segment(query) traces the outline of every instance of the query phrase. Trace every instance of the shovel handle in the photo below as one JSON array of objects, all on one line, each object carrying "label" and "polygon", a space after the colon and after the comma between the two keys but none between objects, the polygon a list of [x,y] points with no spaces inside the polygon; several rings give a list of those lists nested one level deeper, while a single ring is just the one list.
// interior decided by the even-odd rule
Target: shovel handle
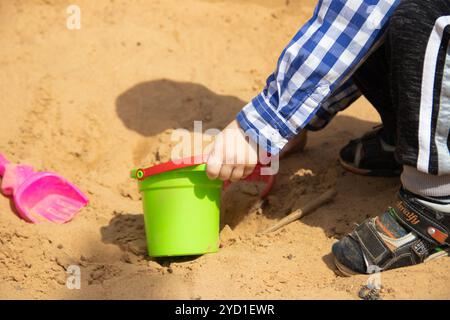
[{"label": "shovel handle", "polygon": [[2,177],[4,175],[6,166],[9,162],[1,153],[0,156],[0,177]]}]

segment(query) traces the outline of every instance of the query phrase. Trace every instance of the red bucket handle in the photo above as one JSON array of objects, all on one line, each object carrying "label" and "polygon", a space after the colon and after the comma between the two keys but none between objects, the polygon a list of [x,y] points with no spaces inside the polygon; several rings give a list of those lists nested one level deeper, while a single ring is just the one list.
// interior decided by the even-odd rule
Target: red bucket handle
[{"label": "red bucket handle", "polygon": [[[195,156],[178,160],[176,161],[171,161],[147,168],[143,168],[135,170],[132,174],[133,177],[139,180],[143,180],[151,176],[162,173],[182,168],[189,167],[206,163],[207,156],[200,155],[202,156]],[[266,184],[260,195],[261,198],[265,198],[271,190],[274,184],[276,175],[263,175],[261,171],[264,168],[268,168],[270,165],[264,165],[258,162],[255,167],[253,172],[249,176],[244,179],[244,181],[253,182],[265,182]],[[224,189],[228,187],[231,183],[231,181],[224,181]]]}]

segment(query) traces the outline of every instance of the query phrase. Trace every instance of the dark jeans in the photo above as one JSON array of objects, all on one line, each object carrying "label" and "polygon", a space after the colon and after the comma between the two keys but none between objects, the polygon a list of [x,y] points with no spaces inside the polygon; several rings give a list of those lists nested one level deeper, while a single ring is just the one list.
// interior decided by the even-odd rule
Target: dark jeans
[{"label": "dark jeans", "polygon": [[399,162],[408,166],[415,167],[421,172],[436,175],[450,175],[450,141],[449,137],[450,119],[450,16],[450,0],[403,0],[390,20],[384,44],[375,51],[360,67],[353,76],[354,81],[364,95],[373,105],[381,116],[384,128],[384,141],[396,146],[396,156]]}]

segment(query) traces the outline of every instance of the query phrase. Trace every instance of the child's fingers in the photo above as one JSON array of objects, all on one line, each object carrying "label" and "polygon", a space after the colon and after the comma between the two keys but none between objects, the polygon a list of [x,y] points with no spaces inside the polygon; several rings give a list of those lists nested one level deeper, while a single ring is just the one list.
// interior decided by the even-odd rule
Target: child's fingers
[{"label": "child's fingers", "polygon": [[230,177],[230,181],[234,181],[233,182],[241,180],[244,174],[244,166],[235,166],[233,169],[233,170]]},{"label": "child's fingers", "polygon": [[208,177],[213,180],[218,178],[222,167],[222,163],[221,159],[213,154],[211,154],[208,158],[207,164],[206,171]]},{"label": "child's fingers", "polygon": [[249,165],[251,166],[246,166],[243,173],[242,178],[243,179],[247,178],[250,174],[254,171],[255,165]]},{"label": "child's fingers", "polygon": [[219,178],[224,181],[230,180],[231,175],[233,170],[233,166],[228,164],[224,164],[224,166],[223,164],[220,170],[219,177]]}]

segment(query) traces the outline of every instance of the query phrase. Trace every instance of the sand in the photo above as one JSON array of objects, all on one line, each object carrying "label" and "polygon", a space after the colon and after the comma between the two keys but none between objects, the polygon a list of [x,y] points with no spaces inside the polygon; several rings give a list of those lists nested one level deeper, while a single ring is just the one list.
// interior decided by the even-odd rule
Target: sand
[{"label": "sand", "polygon": [[[331,245],[365,218],[379,214],[392,202],[399,185],[398,179],[360,177],[344,172],[337,163],[337,152],[348,140],[358,136],[380,122],[378,117],[366,100],[361,99],[343,113],[325,130],[311,135],[306,150],[282,161],[279,177],[267,204],[261,208],[251,208],[258,199],[250,188],[234,187],[223,196],[221,252],[192,259],[153,261],[146,256],[141,202],[135,183],[129,177],[129,169],[166,160],[170,157],[172,130],[182,127],[192,130],[194,120],[205,120],[204,128],[223,128],[244,104],[262,89],[266,76],[272,71],[279,53],[290,38],[312,13],[314,0],[201,1],[197,0],[77,1],[82,13],[82,29],[69,31],[66,27],[66,8],[71,2],[61,0],[17,1],[0,2],[0,111],[2,122],[0,134],[0,151],[16,162],[29,163],[40,169],[58,172],[77,184],[90,198],[90,205],[67,225],[27,224],[15,215],[7,198],[0,196],[0,298],[64,299],[95,298],[107,299],[160,298],[213,299],[217,298],[296,299],[358,299],[358,289],[368,280],[365,275],[342,279],[335,274],[330,251]],[[450,299],[449,258],[382,274],[382,299]],[[268,236],[255,236],[256,232],[268,226],[331,186],[337,186],[339,194],[335,201],[300,220]],[[81,290],[69,290],[66,286],[66,268],[73,263],[81,266]]]}]

